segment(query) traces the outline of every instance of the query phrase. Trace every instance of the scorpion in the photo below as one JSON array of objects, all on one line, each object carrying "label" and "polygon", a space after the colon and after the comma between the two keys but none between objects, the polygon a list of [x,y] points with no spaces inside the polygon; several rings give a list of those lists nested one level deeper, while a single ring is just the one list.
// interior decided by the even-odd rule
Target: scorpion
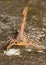
[{"label": "scorpion", "polygon": [[16,39],[11,39],[9,43],[8,41],[9,45],[7,46],[7,50],[13,46],[13,45],[16,46],[31,46],[37,50],[42,50],[42,49],[38,43],[34,43],[31,41],[29,41],[26,33],[24,30],[25,26],[26,20],[28,9],[28,7],[25,7],[22,14],[23,15],[22,22],[20,26],[20,31],[17,36]]}]

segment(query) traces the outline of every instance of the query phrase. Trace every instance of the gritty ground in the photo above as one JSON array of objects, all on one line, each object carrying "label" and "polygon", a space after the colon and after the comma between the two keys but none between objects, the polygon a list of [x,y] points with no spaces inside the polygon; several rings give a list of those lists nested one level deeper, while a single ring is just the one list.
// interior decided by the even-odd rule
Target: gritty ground
[{"label": "gritty ground", "polygon": [[[28,65],[26,64],[31,65],[46,65],[46,50],[43,51],[42,53],[39,53],[35,51],[28,52],[26,51],[22,48],[20,48],[21,50],[21,55],[19,56],[14,56],[10,57],[3,54],[4,48],[3,48],[7,41],[8,40],[16,37],[17,33],[16,35],[16,31],[20,29],[20,24],[22,20],[22,11],[25,6],[29,6],[30,7],[29,10],[27,18],[27,22],[26,25],[25,30],[27,33],[29,40],[33,40],[32,39],[40,43],[44,48],[45,50],[46,49],[46,0],[19,0],[21,1],[17,0],[0,0],[0,43],[1,41],[0,46],[0,65],[7,65],[5,64],[10,65]],[[31,7],[31,11],[30,9]]]},{"label": "gritty ground", "polygon": [[12,56],[0,55],[0,65],[7,65],[5,64],[10,65],[28,65],[26,64],[31,65],[46,65],[46,55],[45,57],[46,53],[42,53],[32,52],[27,52],[23,50],[23,52],[21,52],[21,56]]}]

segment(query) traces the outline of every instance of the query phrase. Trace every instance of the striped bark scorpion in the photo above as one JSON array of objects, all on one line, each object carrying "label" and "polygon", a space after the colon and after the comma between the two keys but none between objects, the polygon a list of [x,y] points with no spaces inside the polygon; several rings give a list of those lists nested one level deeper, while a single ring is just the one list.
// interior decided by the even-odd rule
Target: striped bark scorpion
[{"label": "striped bark scorpion", "polygon": [[20,28],[20,33],[19,31],[18,35],[16,39],[11,39],[11,42],[10,40],[8,47],[7,45],[7,50],[10,48],[12,48],[10,47],[14,45],[15,46],[31,46],[37,50],[42,50],[42,48],[40,47],[41,46],[36,43],[32,43],[34,42],[28,40],[26,32],[24,31],[26,20],[28,9],[28,7],[25,7],[22,14],[23,16],[22,22]]}]

